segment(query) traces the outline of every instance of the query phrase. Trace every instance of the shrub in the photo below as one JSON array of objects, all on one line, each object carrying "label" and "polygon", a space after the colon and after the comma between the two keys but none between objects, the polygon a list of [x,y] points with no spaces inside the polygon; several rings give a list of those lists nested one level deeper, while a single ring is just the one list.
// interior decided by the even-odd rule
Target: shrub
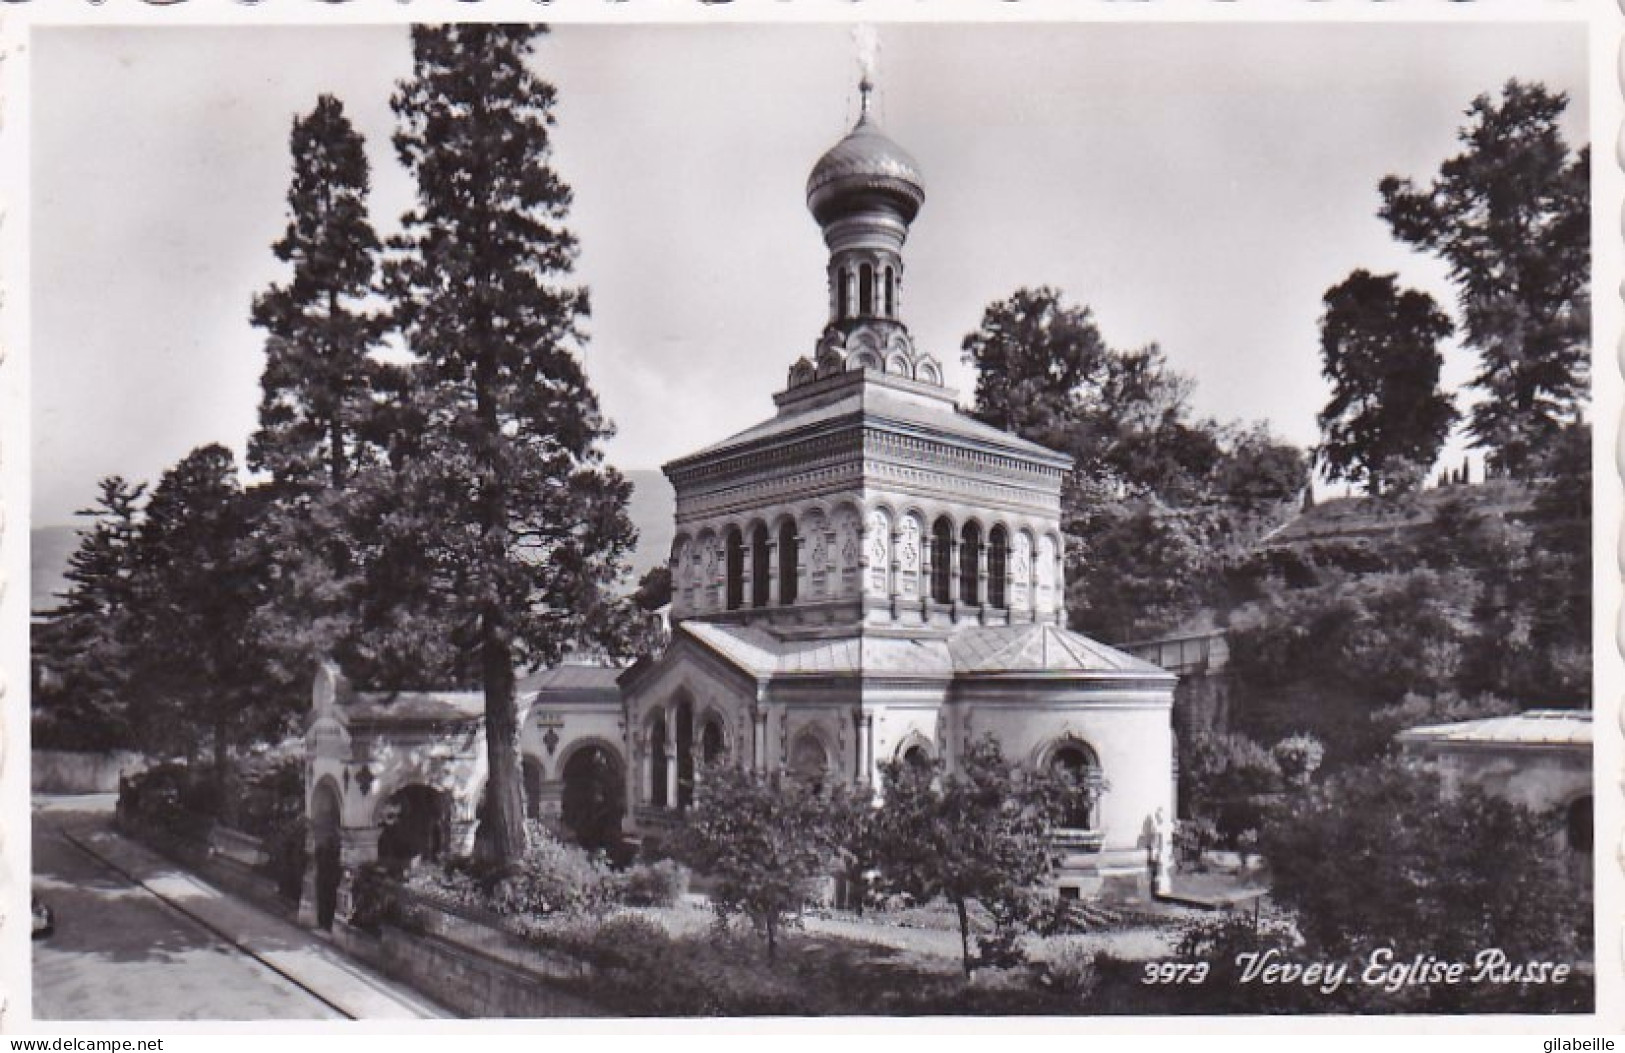
[{"label": "shrub", "polygon": [[1312,735],[1299,733],[1282,739],[1271,748],[1270,753],[1286,785],[1292,788],[1302,788],[1307,787],[1320,767],[1325,751],[1320,741]]},{"label": "shrub", "polygon": [[674,860],[663,860],[650,864],[637,864],[626,871],[621,880],[622,901],[630,906],[669,907],[677,905],[688,891],[691,875],[688,869]]},{"label": "shrub", "polygon": [[1041,965],[1039,982],[1059,994],[1082,1001],[1092,996],[1100,982],[1100,971],[1097,960],[1100,952],[1093,951],[1080,942],[1070,941],[1060,944]]},{"label": "shrub", "polygon": [[365,863],[355,869],[351,886],[351,909],[348,921],[352,927],[368,932],[376,933],[382,925],[398,921],[400,914],[399,904],[390,889],[389,876],[378,863]]}]

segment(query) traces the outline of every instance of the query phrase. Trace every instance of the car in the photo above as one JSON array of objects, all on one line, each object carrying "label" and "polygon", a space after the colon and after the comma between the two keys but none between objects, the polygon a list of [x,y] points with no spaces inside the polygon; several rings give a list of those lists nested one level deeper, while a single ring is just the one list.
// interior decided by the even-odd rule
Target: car
[{"label": "car", "polygon": [[54,913],[52,908],[45,902],[36,896],[31,900],[32,912],[32,939],[42,939],[51,936],[54,932]]}]

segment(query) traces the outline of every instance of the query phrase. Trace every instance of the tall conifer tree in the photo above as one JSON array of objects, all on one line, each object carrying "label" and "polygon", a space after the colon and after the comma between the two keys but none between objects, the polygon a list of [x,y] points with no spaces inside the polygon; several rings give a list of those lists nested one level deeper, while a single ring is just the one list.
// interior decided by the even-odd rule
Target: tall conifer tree
[{"label": "tall conifer tree", "polygon": [[463,25],[413,28],[414,71],[391,102],[400,122],[394,144],[417,184],[417,206],[403,217],[404,231],[388,276],[398,325],[416,358],[414,407],[425,424],[397,448],[399,505],[427,565],[435,569],[441,609],[452,618],[484,690],[489,776],[478,847],[498,866],[517,861],[525,848],[514,666],[553,664],[591,633],[609,605],[604,596],[635,536],[624,509],[630,486],[602,463],[598,444],[611,433],[577,356],[588,306],[585,290],[566,283],[576,256],[576,241],[565,227],[572,193],[549,164],[555,91],[528,68],[540,27]]},{"label": "tall conifer tree", "polygon": [[379,243],[366,214],[369,174],[362,138],[349,122],[338,99],[323,94],[311,114],[295,120],[291,136],[294,175],[288,193],[289,225],[273,250],[279,260],[292,264],[292,279],[255,297],[251,320],[269,333],[260,407],[260,426],[249,444],[249,467],[269,471],[279,485],[342,488],[370,454],[373,386],[381,367],[369,356],[384,324],[377,313],[367,311],[365,301],[372,294]]}]

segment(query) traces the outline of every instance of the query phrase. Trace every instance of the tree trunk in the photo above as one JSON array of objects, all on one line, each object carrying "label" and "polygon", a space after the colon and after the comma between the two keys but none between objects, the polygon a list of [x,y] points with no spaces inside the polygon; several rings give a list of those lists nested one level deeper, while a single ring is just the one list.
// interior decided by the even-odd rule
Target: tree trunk
[{"label": "tree trunk", "polygon": [[488,621],[483,630],[482,657],[488,768],[485,800],[476,835],[479,845],[479,855],[490,862],[501,872],[511,871],[523,857],[527,844],[524,824],[522,774],[519,745],[519,732],[511,649],[502,635],[503,627]]},{"label": "tree trunk", "polygon": [[775,919],[769,917],[766,922],[767,952],[770,963],[776,959],[776,928]]},{"label": "tree trunk", "polygon": [[966,901],[958,898],[955,902],[959,921],[962,949],[962,961],[965,974],[969,978],[972,973],[972,960],[969,936],[969,922]]}]

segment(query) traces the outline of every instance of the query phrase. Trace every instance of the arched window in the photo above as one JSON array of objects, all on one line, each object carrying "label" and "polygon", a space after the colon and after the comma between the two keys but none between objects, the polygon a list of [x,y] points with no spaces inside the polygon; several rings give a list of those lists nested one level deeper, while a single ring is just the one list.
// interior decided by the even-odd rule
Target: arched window
[{"label": "arched window", "polygon": [[751,543],[752,547],[752,608],[760,608],[768,606],[771,592],[771,568],[769,548],[769,534],[765,525],[759,523],[753,531]]},{"label": "arched window", "polygon": [[726,538],[726,608],[731,611],[740,609],[743,605],[743,578],[744,562],[742,536],[738,527],[729,528]]},{"label": "arched window", "polygon": [[945,604],[951,602],[951,560],[953,528],[947,517],[939,517],[933,527],[931,546],[931,600]]},{"label": "arched window", "polygon": [[859,316],[868,317],[873,314],[874,306],[874,273],[873,268],[870,264],[866,263],[861,265],[859,273]]},{"label": "arched window", "polygon": [[1096,806],[1102,784],[1099,761],[1092,748],[1082,742],[1068,739],[1052,753],[1049,762],[1051,769],[1067,777],[1077,791],[1076,799],[1062,820],[1062,826],[1073,829],[1094,830],[1097,824]]},{"label": "arched window", "polygon": [[887,266],[884,271],[884,306],[885,316],[893,319],[896,315],[895,284],[893,268]]},{"label": "arched window", "polygon": [[975,522],[966,523],[962,531],[960,550],[960,601],[967,605],[977,605],[981,602],[979,584],[979,575],[982,544],[980,528]]},{"label": "arched window", "polygon": [[701,735],[701,756],[704,764],[708,766],[720,762],[724,757],[726,749],[723,727],[718,718],[712,717],[705,721]]},{"label": "arched window", "polygon": [[779,600],[781,607],[793,604],[797,597],[798,563],[799,556],[796,538],[796,526],[792,520],[787,519],[780,524],[778,542],[779,572]]},{"label": "arched window", "polygon": [[675,722],[678,808],[685,809],[693,803],[694,776],[695,770],[693,750],[693,705],[685,698],[678,703]]},{"label": "arched window", "polygon": [[995,609],[1008,609],[1007,588],[1007,576],[1009,545],[1008,534],[1004,526],[998,525],[990,532],[988,560],[988,604]]},{"label": "arched window", "polygon": [[815,787],[821,789],[829,773],[830,766],[828,752],[819,738],[810,731],[803,731],[792,742],[789,759],[790,772],[797,778],[808,781]]},{"label": "arched window", "polygon": [[670,763],[664,711],[656,710],[652,717],[649,736],[650,777],[649,794],[650,803],[656,807],[667,807],[670,803],[667,792],[668,767]]},{"label": "arched window", "polygon": [[850,316],[850,289],[849,272],[842,267],[837,274],[837,315],[839,319],[844,319]]}]

